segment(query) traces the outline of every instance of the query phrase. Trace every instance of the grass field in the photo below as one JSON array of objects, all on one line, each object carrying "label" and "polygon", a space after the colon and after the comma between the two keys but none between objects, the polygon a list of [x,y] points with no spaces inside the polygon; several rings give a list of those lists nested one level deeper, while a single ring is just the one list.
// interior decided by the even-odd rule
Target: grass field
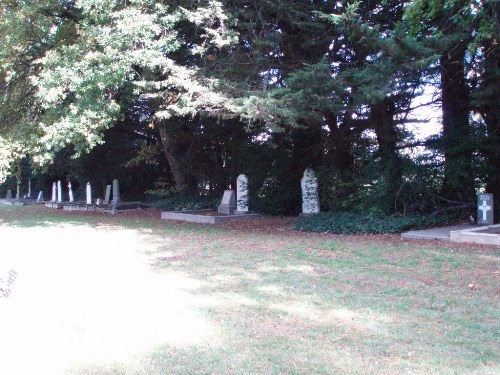
[{"label": "grass field", "polygon": [[155,218],[155,212],[120,216],[87,215],[50,210],[38,207],[0,206],[0,278],[11,267],[19,274],[9,299],[0,298],[0,374],[496,374],[500,373],[500,249],[492,247],[402,240],[397,236],[339,236],[297,233],[287,229],[255,223],[259,230],[252,230],[252,222],[246,223],[244,228],[212,227],[165,222]]}]

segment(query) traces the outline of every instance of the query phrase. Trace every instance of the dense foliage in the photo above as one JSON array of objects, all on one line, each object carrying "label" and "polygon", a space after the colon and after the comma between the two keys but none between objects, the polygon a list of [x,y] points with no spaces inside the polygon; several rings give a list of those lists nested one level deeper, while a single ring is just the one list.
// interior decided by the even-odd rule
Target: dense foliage
[{"label": "dense foliage", "polygon": [[[193,196],[218,196],[225,188],[234,187],[237,175],[248,174],[251,209],[274,214],[296,214],[300,208],[300,179],[305,168],[313,167],[319,176],[322,211],[405,214],[470,212],[477,191],[496,192],[496,208],[500,209],[499,33],[499,3],[492,0],[424,0],[310,1],[178,0],[172,1],[122,0],[4,0],[0,5],[0,167],[0,195],[31,178],[34,190],[48,190],[53,179],[73,180],[81,191],[89,180],[101,195],[107,182],[118,176],[129,198],[143,198],[145,191]],[[431,138],[417,139],[413,129],[431,126],[423,120],[432,112],[441,111],[442,133]]]}]

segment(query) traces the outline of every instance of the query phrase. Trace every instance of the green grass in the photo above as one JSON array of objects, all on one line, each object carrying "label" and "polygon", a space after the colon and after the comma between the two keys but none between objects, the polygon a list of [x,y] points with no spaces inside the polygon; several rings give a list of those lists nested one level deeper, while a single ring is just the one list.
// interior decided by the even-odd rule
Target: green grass
[{"label": "green grass", "polygon": [[[0,226],[24,228],[67,225],[71,227],[86,226],[108,231],[134,230],[156,246],[155,251],[147,251],[153,273],[188,279],[190,284],[178,288],[189,300],[188,308],[212,329],[212,334],[186,346],[173,345],[166,340],[148,353],[139,355],[130,363],[84,364],[67,373],[82,374],[493,374],[500,372],[500,328],[499,279],[500,251],[493,248],[463,248],[431,242],[425,243],[385,241],[380,237],[370,239],[338,236],[333,239],[317,235],[273,234],[231,231],[212,227],[170,223],[151,219],[140,220],[117,216],[90,216],[0,205]],[[469,290],[468,283],[477,284],[477,290]],[[137,318],[148,319],[147,313]]]}]

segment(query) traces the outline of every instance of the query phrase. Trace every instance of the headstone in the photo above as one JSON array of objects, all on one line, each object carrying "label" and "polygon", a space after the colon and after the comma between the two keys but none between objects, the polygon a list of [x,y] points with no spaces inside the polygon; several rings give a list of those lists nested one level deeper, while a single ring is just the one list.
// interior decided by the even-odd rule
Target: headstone
[{"label": "headstone", "polygon": [[120,200],[120,198],[119,183],[117,179],[114,179],[113,182],[113,190],[112,188],[113,194],[113,198],[112,203],[113,205],[117,205]]},{"label": "headstone", "polygon": [[97,206],[101,205],[101,200],[102,199],[98,198],[96,200],[96,205],[99,205]]},{"label": "headstone", "polygon": [[62,185],[61,180],[58,180],[57,185],[57,202],[61,203],[62,201]]},{"label": "headstone", "polygon": [[226,214],[230,215],[233,214],[236,209],[236,195],[234,190],[225,190],[223,196],[221,203],[218,207],[218,212],[222,214]]},{"label": "headstone", "polygon": [[37,199],[37,202],[43,202],[44,200],[44,196],[43,191],[40,191]]},{"label": "headstone", "polygon": [[6,195],[6,199],[8,200],[12,200],[13,196],[12,195],[12,190],[8,190]]},{"label": "headstone", "polygon": [[240,212],[248,212],[248,179],[246,175],[242,174],[238,176],[237,181],[237,211]]},{"label": "headstone", "polygon": [[89,181],[86,186],[86,204],[88,205],[92,204],[92,201],[91,186]]},{"label": "headstone", "polygon": [[319,202],[318,187],[318,182],[314,172],[311,168],[307,168],[301,180],[302,196],[302,214],[314,214],[320,212]]},{"label": "headstone", "polygon": [[73,194],[71,182],[68,182],[68,188],[69,198],[69,202],[74,202],[74,196]]},{"label": "headstone", "polygon": [[28,181],[28,198],[31,198],[31,177]]},{"label": "headstone", "polygon": [[106,192],[104,202],[105,205],[108,205],[110,200],[111,194],[111,185],[107,185],[106,190]]},{"label": "headstone", "polygon": [[57,186],[56,182],[53,182],[52,189],[52,195],[51,200],[52,202],[56,202],[57,198]]},{"label": "headstone", "polygon": [[17,199],[21,198],[20,197],[20,182],[18,179],[17,183],[16,198]]},{"label": "headstone", "polygon": [[482,193],[477,196],[477,225],[494,225],[494,214],[493,216],[494,209],[493,198],[493,194],[486,193]]}]

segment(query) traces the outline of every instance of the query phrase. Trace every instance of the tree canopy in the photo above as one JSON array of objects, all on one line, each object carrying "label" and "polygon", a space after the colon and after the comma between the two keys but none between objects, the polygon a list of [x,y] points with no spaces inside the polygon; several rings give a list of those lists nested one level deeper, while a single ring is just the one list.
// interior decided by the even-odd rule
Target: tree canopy
[{"label": "tree canopy", "polygon": [[[149,171],[147,176],[134,172],[144,188],[195,194],[217,193],[232,184],[239,173],[249,174],[256,207],[278,213],[292,213],[299,207],[299,179],[306,166],[319,171],[323,208],[334,210],[356,209],[395,212],[445,210],[474,201],[474,190],[498,191],[500,187],[499,66],[499,4],[493,0],[333,1],[246,1],[58,0],[40,1],[7,0],[0,3],[0,174],[20,177],[19,161],[27,158],[40,175],[54,173],[65,179],[76,175],[87,179],[94,178],[82,165],[95,163],[117,152],[116,165],[110,170]],[[419,113],[434,104],[442,107],[442,133],[436,137],[417,141],[408,124],[427,126]],[[50,167],[60,155],[73,155],[72,161],[50,173]],[[423,92],[435,91],[430,103],[418,104]],[[415,147],[425,147],[426,152],[414,153]]]}]

